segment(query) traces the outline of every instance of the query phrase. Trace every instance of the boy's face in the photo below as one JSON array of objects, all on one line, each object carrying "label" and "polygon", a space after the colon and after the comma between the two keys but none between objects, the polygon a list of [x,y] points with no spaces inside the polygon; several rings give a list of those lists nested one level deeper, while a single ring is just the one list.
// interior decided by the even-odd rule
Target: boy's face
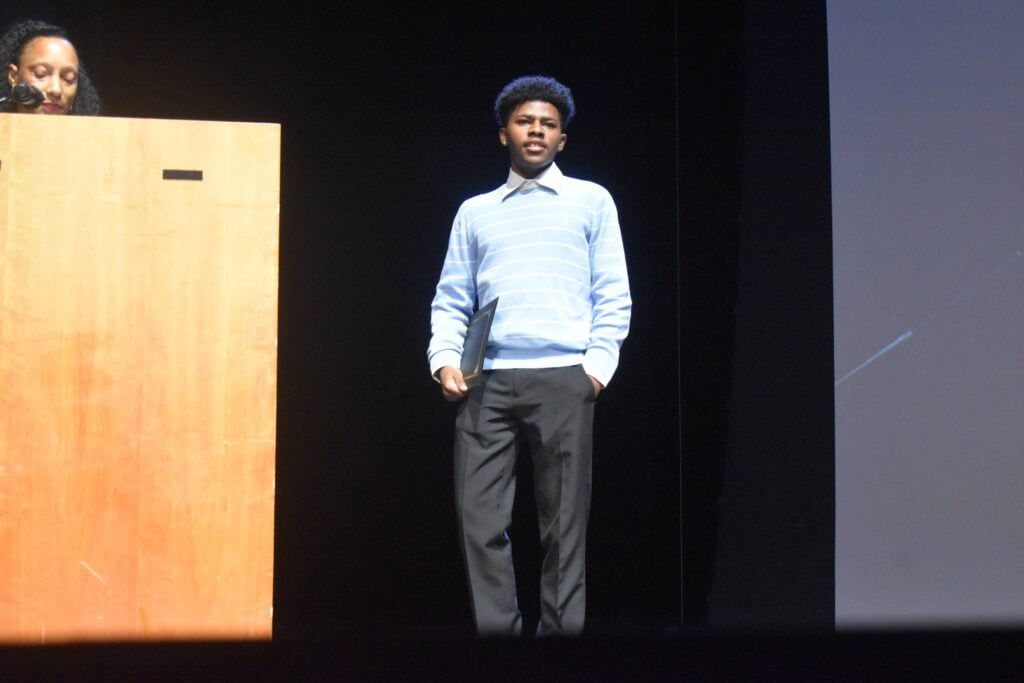
[{"label": "boy's face", "polygon": [[553,104],[538,100],[524,102],[517,106],[508,117],[507,125],[499,130],[499,139],[502,145],[509,148],[512,169],[523,177],[532,179],[552,163],[556,154],[564,148],[566,136],[562,131],[559,111]]}]

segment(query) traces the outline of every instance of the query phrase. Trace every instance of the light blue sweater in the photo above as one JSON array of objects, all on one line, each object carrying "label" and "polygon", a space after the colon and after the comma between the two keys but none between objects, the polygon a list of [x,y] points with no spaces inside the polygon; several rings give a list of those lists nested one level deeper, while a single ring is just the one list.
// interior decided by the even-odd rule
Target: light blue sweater
[{"label": "light blue sweater", "polygon": [[619,349],[629,329],[631,302],[627,273],[616,208],[610,194],[598,184],[564,176],[554,164],[534,180],[525,180],[512,171],[504,186],[464,201],[455,218],[447,252],[431,310],[432,337],[428,349],[431,374],[448,365],[459,367],[469,315],[480,305],[499,297],[484,363],[486,369],[559,367],[582,363],[585,371],[606,386],[617,368]]}]

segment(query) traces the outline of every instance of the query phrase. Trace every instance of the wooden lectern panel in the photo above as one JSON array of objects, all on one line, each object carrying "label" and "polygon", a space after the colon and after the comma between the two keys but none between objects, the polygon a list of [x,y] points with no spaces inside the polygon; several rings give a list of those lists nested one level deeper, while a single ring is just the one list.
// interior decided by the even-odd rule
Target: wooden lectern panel
[{"label": "wooden lectern panel", "polygon": [[0,641],[43,642],[90,639],[267,638],[271,633],[272,608],[280,127],[273,125],[12,115],[0,115]]}]

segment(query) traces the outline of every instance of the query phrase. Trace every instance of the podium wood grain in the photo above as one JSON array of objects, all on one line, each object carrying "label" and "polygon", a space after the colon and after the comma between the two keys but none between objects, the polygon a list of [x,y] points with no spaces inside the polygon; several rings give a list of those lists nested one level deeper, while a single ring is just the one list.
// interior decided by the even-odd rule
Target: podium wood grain
[{"label": "podium wood grain", "polygon": [[[31,642],[104,639],[269,638],[272,612],[280,126],[103,118],[0,115],[0,641]],[[163,180],[163,169],[202,170],[202,181]]]}]

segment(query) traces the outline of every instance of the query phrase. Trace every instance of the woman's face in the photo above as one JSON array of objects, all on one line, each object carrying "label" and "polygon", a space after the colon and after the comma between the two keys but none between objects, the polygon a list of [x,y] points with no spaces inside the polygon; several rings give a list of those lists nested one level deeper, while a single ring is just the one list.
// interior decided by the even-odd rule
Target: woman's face
[{"label": "woman's face", "polygon": [[17,111],[24,113],[55,114],[69,114],[77,92],[79,65],[76,50],[70,42],[61,37],[36,37],[26,44],[17,63],[8,65],[7,80],[12,87],[19,82],[25,82],[37,88],[44,96],[44,101],[37,109],[29,110],[18,104]]}]

